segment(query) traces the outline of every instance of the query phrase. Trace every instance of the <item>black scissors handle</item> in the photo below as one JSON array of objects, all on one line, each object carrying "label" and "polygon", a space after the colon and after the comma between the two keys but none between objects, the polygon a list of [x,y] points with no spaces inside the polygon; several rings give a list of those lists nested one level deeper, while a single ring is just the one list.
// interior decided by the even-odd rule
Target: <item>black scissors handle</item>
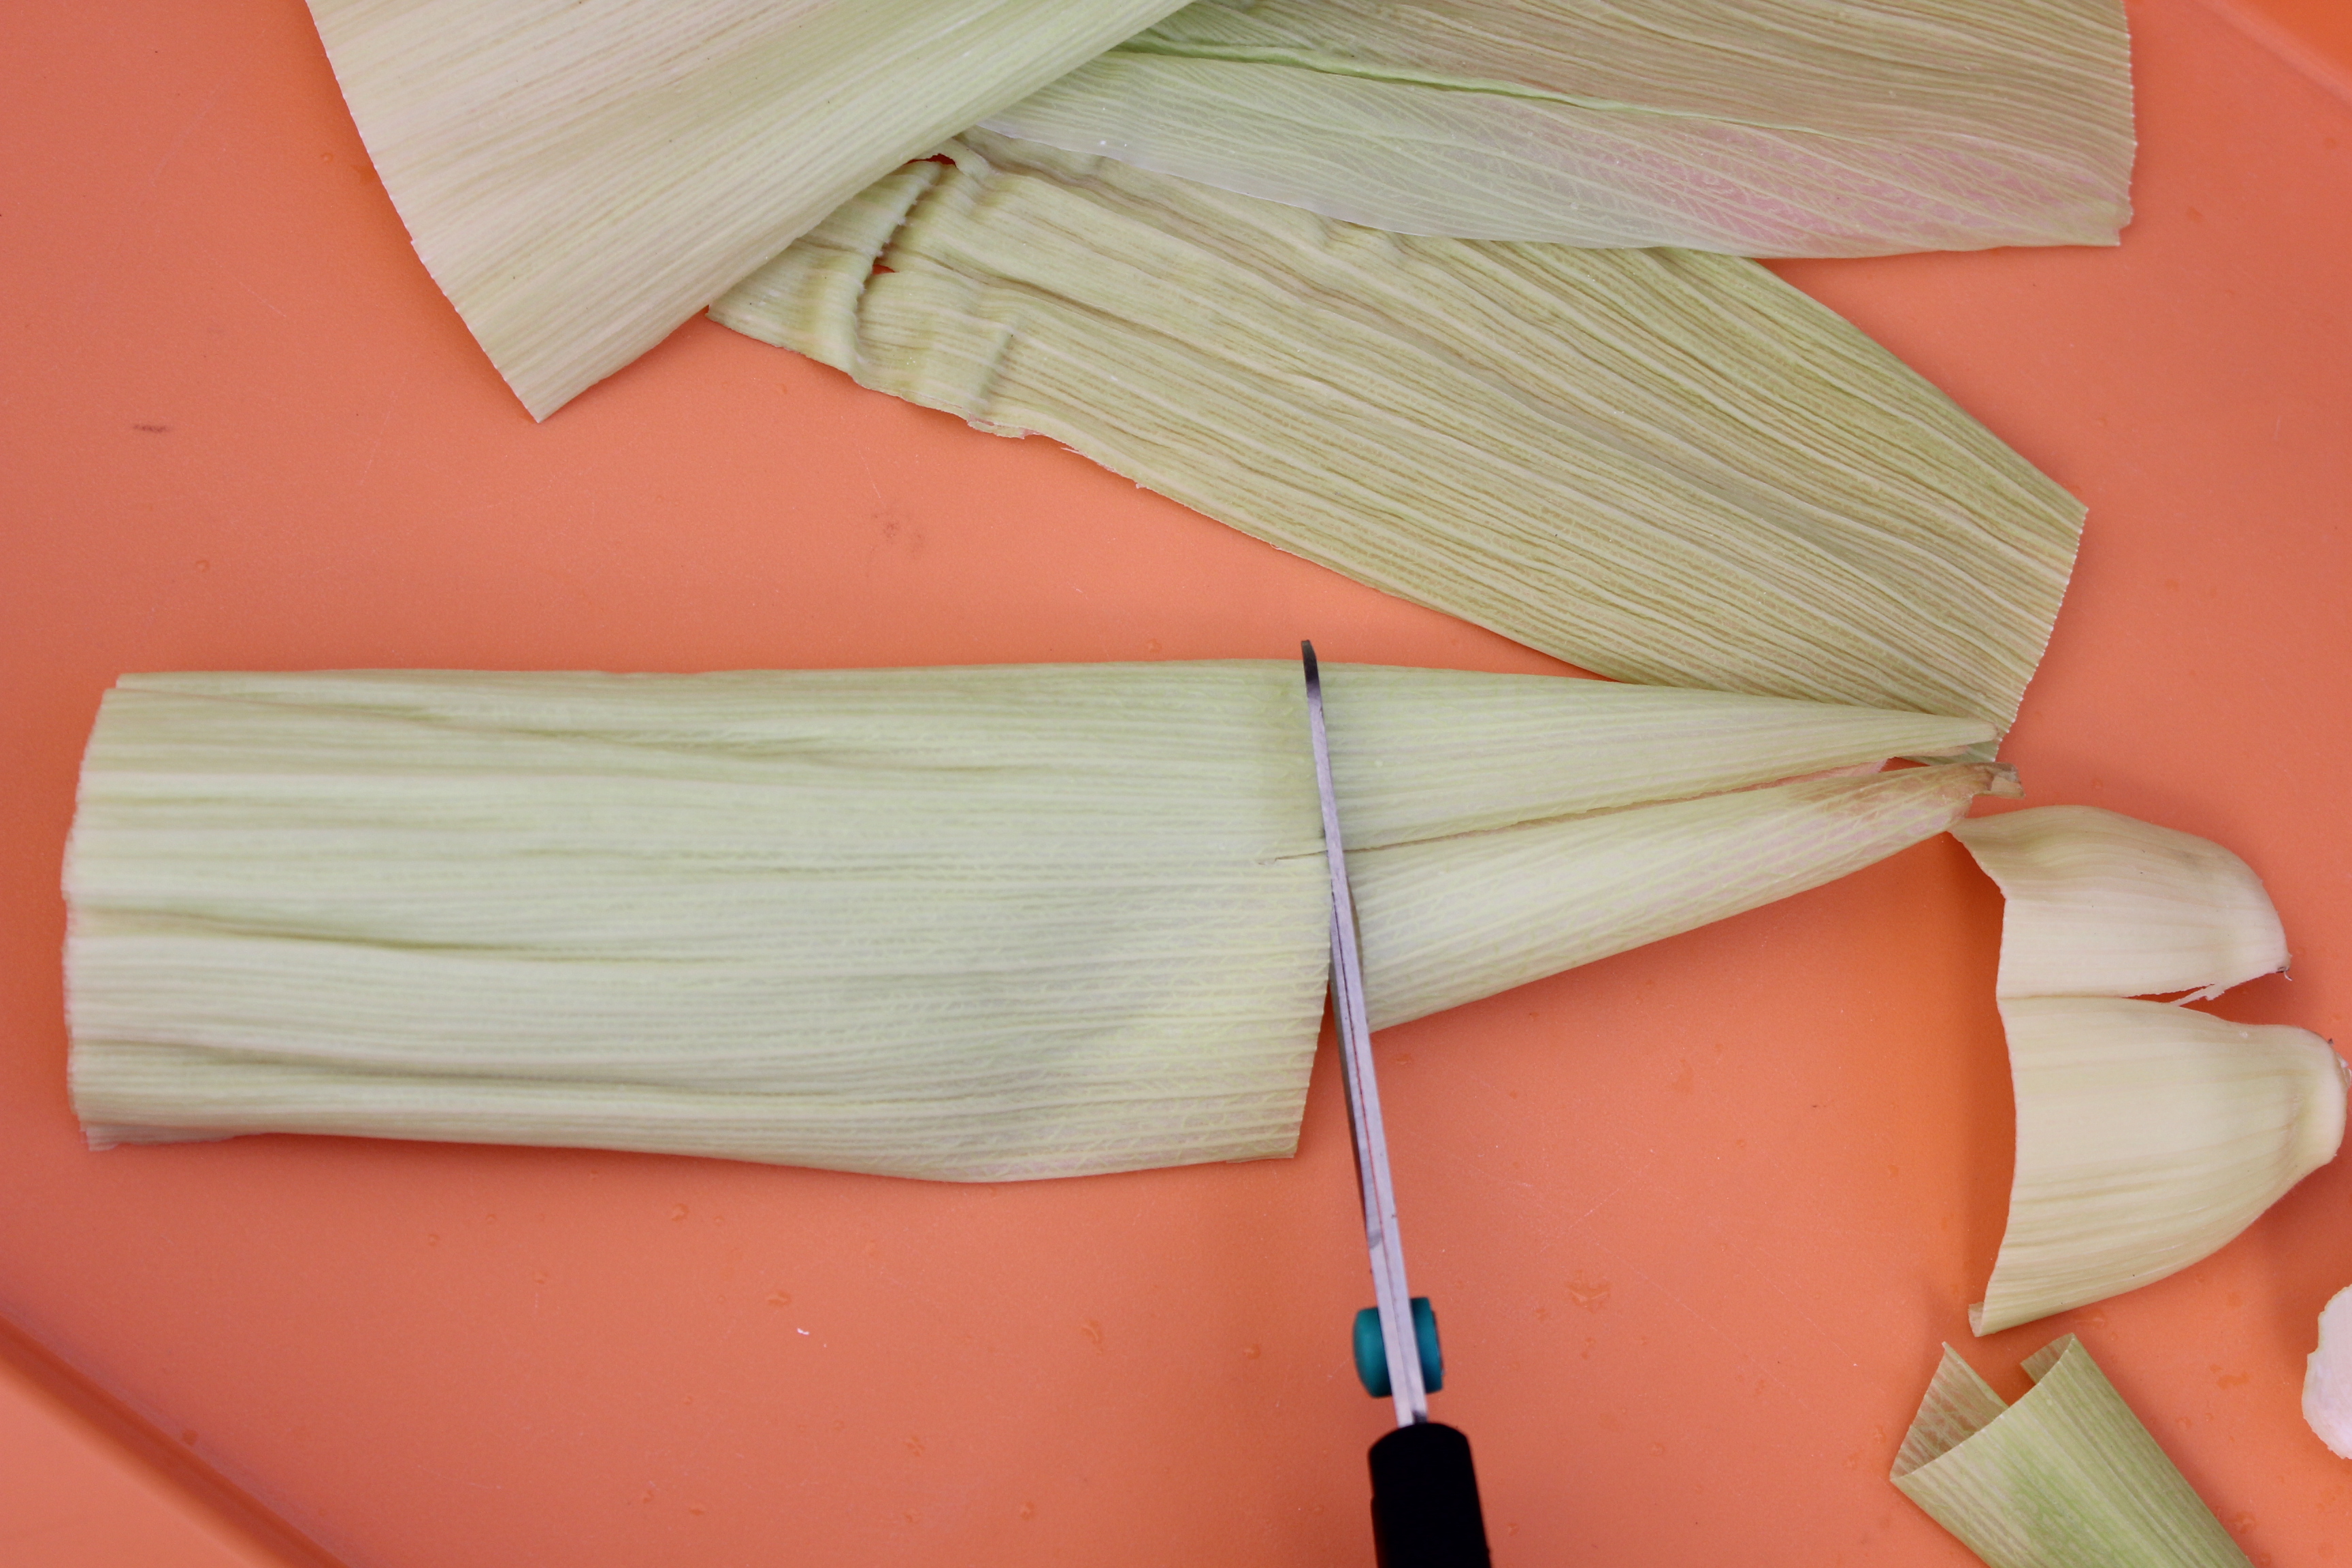
[{"label": "black scissors handle", "polygon": [[1459,1430],[1440,1423],[1423,1421],[1394,1428],[1373,1444],[1370,1451],[1373,1524],[1378,1568],[1490,1568],[1490,1558],[1469,1442]]}]

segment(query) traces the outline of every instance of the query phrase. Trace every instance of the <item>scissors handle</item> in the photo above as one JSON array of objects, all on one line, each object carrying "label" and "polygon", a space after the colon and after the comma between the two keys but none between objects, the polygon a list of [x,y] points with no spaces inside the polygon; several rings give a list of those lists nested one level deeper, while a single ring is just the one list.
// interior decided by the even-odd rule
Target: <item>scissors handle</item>
[{"label": "scissors handle", "polygon": [[1394,1428],[1374,1443],[1370,1450],[1376,1561],[1380,1568],[1490,1568],[1490,1558],[1469,1443],[1462,1432],[1441,1423],[1423,1421]]}]

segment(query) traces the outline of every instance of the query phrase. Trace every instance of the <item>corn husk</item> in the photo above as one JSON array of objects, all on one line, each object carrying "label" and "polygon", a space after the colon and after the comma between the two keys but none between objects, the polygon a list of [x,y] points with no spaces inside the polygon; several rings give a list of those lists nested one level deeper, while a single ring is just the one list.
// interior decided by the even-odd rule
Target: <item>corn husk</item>
[{"label": "corn husk", "polygon": [[2136,1288],[2186,1268],[2230,1242],[2302,1177],[2334,1157],[2344,1137],[2347,1069],[2327,1043],[2302,1028],[2246,1026],[2129,995],[2181,992],[2197,1001],[2286,964],[2284,932],[2266,891],[2244,861],[2210,841],[2093,807],[2054,805],[1971,820],[1953,829],[2005,896],[1999,986],[2017,1106],[2016,1162],[2007,1228],[1983,1301],[1970,1307],[1971,1326],[1984,1334]]},{"label": "corn husk", "polygon": [[2015,794],[2005,769],[1962,765],[1904,770],[1872,777],[1829,778],[1550,822],[1534,822],[1473,837],[1394,846],[1350,858],[1351,880],[1361,928],[1369,1021],[1380,1028],[1467,1002],[1821,885],[1937,833],[1980,794]]},{"label": "corn husk", "polygon": [[2010,1406],[1948,1345],[1890,1477],[1895,1485],[1992,1568],[2247,1568],[2247,1559],[2075,1339],[2070,1335],[2052,1342],[2022,1364],[2036,1386]]},{"label": "corn husk", "polygon": [[1863,0],[1832,6],[1801,0],[1652,0],[1638,7],[1575,5],[1560,0],[1202,0],[993,117],[990,128],[1400,232],[1609,247],[1681,246],[1747,256],[1838,256],[2011,245],[2113,244],[2127,216],[2133,130],[2125,14],[2120,0]]},{"label": "corn husk", "polygon": [[1627,806],[1704,797],[1820,773],[1873,765],[1893,755],[1952,758],[1977,749],[1990,732],[1982,721],[1691,689],[1456,670],[1325,666],[1332,704],[1330,746],[1347,847],[1352,851],[1609,812]]},{"label": "corn husk", "polygon": [[2245,980],[2284,970],[2289,957],[2281,919],[2260,880],[2242,858],[2210,840],[2091,806],[2054,805],[1963,822],[1952,830],[2000,887],[2006,901],[1998,992],[2004,996],[2069,994],[2141,995],[2189,993],[2191,1000],[2206,1000]]},{"label": "corn husk", "polygon": [[[635,676],[378,673],[128,677],[106,700],[91,742],[68,858],[68,982],[76,1107],[100,1142],[278,1131],[663,1150],[963,1180],[1043,1176],[1285,1153],[1293,1146],[1323,1004],[1329,898],[1299,675],[1292,664],[1231,664]],[[1490,991],[1807,886],[1942,829],[2003,771],[1968,763],[1756,786],[1889,752],[1968,748],[1988,732],[1974,722],[1592,682],[1340,667],[1326,669],[1341,813],[1366,833],[1356,867],[1372,993],[1391,1017],[1467,997],[1432,987],[1429,955],[1500,947],[1465,969]],[[1625,844],[1655,849],[1654,879],[1630,874]],[[1457,737],[1457,792],[1444,782],[1446,735]]]},{"label": "corn husk", "polygon": [[311,10],[362,138],[426,268],[526,408],[540,419],[643,353],[871,180],[1173,9],[1172,0],[708,0],[651,6],[626,0],[311,0]]},{"label": "corn husk", "polygon": [[876,184],[713,307],[721,322],[823,360],[869,385],[1004,434],[1042,433],[1207,514],[1355,577],[1618,679],[1967,716],[2005,727],[2044,646],[2071,565],[2083,509],[1852,327],[1752,264],[1693,252],[1597,250],[1397,237],[1110,162],[978,134],[951,149],[955,164],[918,163]]},{"label": "corn husk", "polygon": [[2017,1102],[2017,1153],[2008,1224],[1984,1300],[1970,1309],[1971,1327],[1981,1335],[2139,1287],[2195,1263],[2227,1244],[2303,1177],[2336,1156],[2345,1131],[2346,1077],[2342,1062],[2322,1038],[2287,1026],[2243,1026],[2168,1004],[2105,997],[2008,997],[2001,1002]]},{"label": "corn husk", "polygon": [[2352,1460],[2352,1287],[2336,1293],[2322,1311],[2317,1325],[2317,1344],[2307,1359],[2302,1406],[2307,1424],[2331,1452]]}]

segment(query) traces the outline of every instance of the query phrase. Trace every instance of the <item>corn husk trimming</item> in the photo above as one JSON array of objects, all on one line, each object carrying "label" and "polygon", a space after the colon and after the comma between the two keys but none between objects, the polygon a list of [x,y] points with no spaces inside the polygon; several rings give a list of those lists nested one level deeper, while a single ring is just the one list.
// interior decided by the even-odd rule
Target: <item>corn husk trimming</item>
[{"label": "corn husk trimming", "polygon": [[1992,1568],[2249,1568],[2247,1559],[2079,1343],[2071,1334],[2044,1347],[2022,1363],[2036,1385],[2013,1405],[2005,1405],[1992,1388],[1948,1346],[1893,1468],[1894,1483]]},{"label": "corn husk trimming", "polygon": [[[75,1103],[100,1142],[286,1131],[655,1149],[968,1180],[1052,1175],[1287,1152],[1294,1142],[1322,1005],[1328,901],[1298,670],[1288,663],[651,676],[413,674],[133,676],[107,698],[87,761],[68,869]],[[1982,742],[1981,722],[1595,682],[1341,667],[1328,669],[1333,740],[1377,1021],[1398,1022],[1811,887],[1940,831],[2004,774],[1986,763],[1770,782]]]},{"label": "corn husk trimming", "polygon": [[2072,563],[2083,508],[1853,327],[1749,262],[1680,250],[1595,250],[1399,237],[1112,162],[977,134],[874,185],[713,307],[717,320],[844,370],[866,384],[1007,435],[1043,433],[1198,510],[1362,580],[1614,678],[1969,716],[2005,728],[2046,642]]},{"label": "corn husk trimming", "polygon": [[1537,0],[1201,0],[988,121],[992,129],[1402,232],[1610,247],[1684,246],[1748,256],[1830,256],[2013,245],[2113,244],[2126,218],[2134,130],[2122,0],[1647,0],[1638,7]]},{"label": "corn husk trimming", "polygon": [[2352,1287],[2347,1287],[2330,1299],[2318,1318],[2316,1345],[2307,1359],[2302,1406],[2307,1425],[2330,1451],[2342,1458],[2352,1459]]},{"label": "corn husk trimming", "polygon": [[2286,964],[2280,919],[2255,875],[2240,858],[2205,839],[2088,806],[2048,806],[1972,820],[1953,829],[2006,895],[1999,989],[2017,1104],[2016,1159],[2008,1223],[1984,1300],[1970,1309],[1971,1327],[1985,1334],[2150,1283],[2200,1260],[2231,1240],[2299,1180],[2336,1155],[2346,1127],[2346,1068],[2327,1043],[2305,1029],[2243,1025],[2131,994],[2183,992],[2201,998]]}]

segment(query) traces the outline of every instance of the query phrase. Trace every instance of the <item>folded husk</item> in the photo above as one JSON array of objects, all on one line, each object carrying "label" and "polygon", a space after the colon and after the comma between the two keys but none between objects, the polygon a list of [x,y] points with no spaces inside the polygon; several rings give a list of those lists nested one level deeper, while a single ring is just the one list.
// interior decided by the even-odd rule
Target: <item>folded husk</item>
[{"label": "folded husk", "polygon": [[2063,996],[2002,999],[2017,1108],[2016,1161],[2008,1224],[1984,1300],[1970,1309],[1971,1328],[1982,1335],[2145,1285],[2199,1261],[2232,1239],[2293,1185],[2335,1155],[2344,1137],[2346,1096],[2345,1067],[2324,1039],[2298,1027],[2238,1025],[2183,1007],[2121,998]]},{"label": "folded husk", "polygon": [[310,0],[311,10],[360,134],[426,268],[529,412],[541,419],[589,385],[628,363],[867,183],[1171,10],[1175,0],[698,0],[651,7],[627,0]]},{"label": "folded husk", "polygon": [[[68,854],[68,989],[76,1107],[100,1142],[278,1130],[660,1150],[983,1181],[1283,1153],[1293,1145],[1322,1006],[1329,902],[1297,668],[1238,663],[639,677],[383,672],[127,677],[100,710]],[[1504,986],[1810,885],[1940,830],[2002,772],[1979,763],[1750,787],[1895,751],[1951,750],[1982,741],[1980,723],[1601,683],[1341,667],[1326,671],[1342,812],[1367,835],[1355,864],[1375,1003],[1396,1017]],[[1433,992],[1429,954],[1465,953],[1470,991]],[[1656,855],[1647,883],[1618,847],[1639,842]]]},{"label": "folded husk", "polygon": [[1202,0],[988,120],[991,129],[1401,232],[1609,247],[1681,246],[1748,256],[1836,256],[2012,245],[2114,244],[2126,217],[2133,133],[2125,13],[2119,0],[1860,0],[1831,7],[1795,0],[1652,0],[1636,8],[1566,4],[1561,0]]},{"label": "folded husk", "polygon": [[1983,1334],[2136,1288],[2186,1268],[2225,1245],[2305,1174],[2334,1157],[2344,1137],[2347,1070],[2329,1045],[2307,1031],[2280,1026],[2249,1026],[2127,995],[2188,992],[2200,1000],[2286,964],[2284,933],[2266,891],[2245,863],[2213,842],[2096,808],[2059,805],[1973,819],[1952,829],[2005,895],[1998,994],[2009,1044],[2017,1110],[2016,1162],[2007,1228],[1984,1299],[1970,1309],[1971,1326]]},{"label": "folded husk", "polygon": [[2202,1001],[2246,980],[2285,969],[2289,956],[2281,921],[2261,881],[2240,858],[2210,840],[2087,805],[2051,805],[1964,821],[1952,831],[1999,885],[2005,900],[1998,993],[2001,995],[2151,995],[2192,991]]},{"label": "folded husk", "polygon": [[2011,1406],[1948,1346],[1899,1454],[1890,1479],[1991,1568],[2247,1568],[2246,1557],[2072,1335],[2053,1342],[2022,1364],[2036,1386]]},{"label": "folded husk", "polygon": [[1330,743],[1346,841],[1350,851],[1738,790],[1811,773],[1873,764],[1890,757],[1957,757],[1979,746],[1991,731],[1979,721],[1682,689],[1444,669],[1341,666],[1325,666],[1325,686],[1332,697]]},{"label": "folded husk", "polygon": [[955,164],[918,163],[876,184],[713,307],[716,320],[840,367],[865,384],[1004,434],[1042,433],[1219,520],[1371,584],[1619,679],[1969,716],[2005,727],[2044,646],[2071,565],[2083,509],[1851,326],[1750,263],[1685,251],[1594,250],[1398,237],[1121,164],[977,134],[950,148]]},{"label": "folded husk", "polygon": [[1349,858],[1361,932],[1369,1020],[1381,1028],[1473,1000],[1823,884],[1944,830],[1979,794],[2015,794],[2008,771],[1996,764],[1962,764],[1799,783],[1374,850]]}]

